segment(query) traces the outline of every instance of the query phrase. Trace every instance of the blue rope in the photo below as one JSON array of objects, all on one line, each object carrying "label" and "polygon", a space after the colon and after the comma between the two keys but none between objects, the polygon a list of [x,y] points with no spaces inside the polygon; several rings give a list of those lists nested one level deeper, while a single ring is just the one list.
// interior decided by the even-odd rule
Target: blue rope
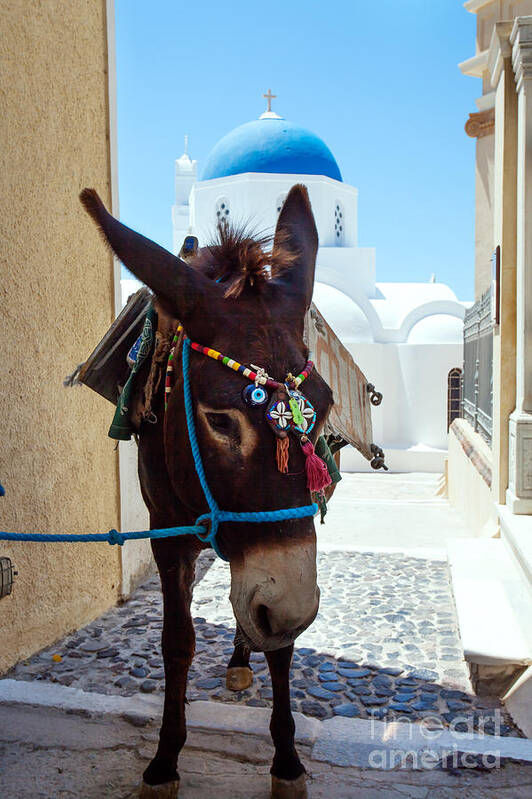
[{"label": "blue rope", "polygon": [[318,510],[317,504],[273,511],[239,512],[221,511],[210,491],[206,478],[202,461],[196,432],[190,382],[190,354],[191,344],[189,339],[184,339],[182,360],[183,368],[183,382],[185,411],[190,443],[196,471],[206,499],[210,509],[210,513],[204,514],[196,520],[196,524],[204,522],[210,526],[210,530],[205,537],[198,535],[201,540],[210,544],[220,558],[227,561],[218,546],[216,537],[219,524],[224,521],[257,523],[264,522],[272,522],[313,516]]},{"label": "blue rope", "polygon": [[128,540],[137,540],[147,538],[165,538],[180,535],[193,534],[197,535],[205,531],[204,527],[195,524],[195,526],[170,528],[133,532],[121,533],[114,529],[106,533],[82,534],[53,534],[31,533],[18,533],[0,532],[0,540],[34,542],[107,542],[111,545],[122,545]]},{"label": "blue rope", "polygon": [[[128,540],[135,540],[147,538],[164,538],[185,535],[196,535],[203,543],[209,543],[220,558],[227,561],[219,549],[216,537],[220,522],[245,522],[258,523],[273,522],[314,516],[318,510],[316,502],[309,505],[272,511],[242,512],[221,511],[208,487],[196,433],[193,404],[190,383],[190,339],[184,339],[182,359],[185,412],[188,432],[196,471],[210,511],[197,519],[195,525],[134,532],[121,533],[113,529],[106,533],[84,534],[25,534],[0,532],[0,540],[35,542],[107,542],[111,545],[122,545]],[[0,497],[6,493],[0,483]]]}]

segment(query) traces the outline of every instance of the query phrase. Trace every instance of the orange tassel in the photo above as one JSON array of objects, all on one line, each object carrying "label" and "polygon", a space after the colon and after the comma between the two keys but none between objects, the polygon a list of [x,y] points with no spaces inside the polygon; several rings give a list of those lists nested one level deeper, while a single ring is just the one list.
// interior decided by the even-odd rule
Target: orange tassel
[{"label": "orange tassel", "polygon": [[286,474],[288,472],[289,450],[289,439],[287,435],[283,437],[277,437],[277,449],[276,454],[277,464],[279,472]]}]

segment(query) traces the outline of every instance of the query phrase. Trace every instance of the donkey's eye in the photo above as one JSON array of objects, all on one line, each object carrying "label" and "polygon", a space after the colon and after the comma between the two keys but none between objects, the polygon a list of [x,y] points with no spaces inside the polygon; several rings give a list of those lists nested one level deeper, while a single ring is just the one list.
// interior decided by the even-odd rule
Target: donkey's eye
[{"label": "donkey's eye", "polygon": [[234,423],[232,418],[228,414],[208,412],[206,415],[209,425],[218,432],[228,434],[231,432]]}]

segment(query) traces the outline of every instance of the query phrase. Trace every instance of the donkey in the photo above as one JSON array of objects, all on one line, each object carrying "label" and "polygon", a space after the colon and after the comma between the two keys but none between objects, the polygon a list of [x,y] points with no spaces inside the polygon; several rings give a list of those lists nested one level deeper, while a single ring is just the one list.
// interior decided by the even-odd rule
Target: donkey
[{"label": "donkey", "polygon": [[[270,253],[264,249],[264,241],[238,230],[220,229],[219,245],[200,249],[191,260],[184,261],[117,221],[108,213],[94,189],[85,189],[79,197],[114,253],[153,292],[161,315],[180,321],[188,338],[244,364],[258,364],[280,383],[301,371],[309,355],[303,339],[304,319],[312,298],[318,238],[307,190],[302,184],[293,186],[279,215]],[[270,728],[275,750],[271,771],[273,799],[303,799],[307,796],[305,770],[294,745],[295,725],[290,706],[289,671],[296,637],[313,622],[320,604],[316,573],[316,537],[312,515],[283,521],[258,523],[221,523],[217,537],[218,551],[230,562],[231,582],[230,598],[237,623],[236,646],[228,668],[228,683],[232,688],[250,684],[249,651],[264,651],[271,675],[274,699]],[[198,442],[208,485],[220,508],[245,512],[309,506],[310,494],[305,481],[305,449],[292,441],[283,472],[276,462],[276,440],[262,406],[253,407],[244,401],[242,390],[249,380],[203,353],[191,350],[189,372]],[[195,651],[195,636],[190,609],[196,557],[207,545],[193,535],[151,540],[161,581],[164,611],[162,646],[166,684],[163,718],[156,754],[144,772],[140,790],[141,799],[175,799],[179,790],[178,755],[186,740],[185,710],[187,673]],[[152,529],[192,524],[208,507],[197,476],[185,420],[183,374],[175,357],[175,384],[164,400],[163,380],[151,404],[158,422],[141,425],[139,432],[139,478]],[[332,391],[316,371],[312,371],[301,389],[316,411],[316,424],[308,438],[315,442],[332,406]]]}]

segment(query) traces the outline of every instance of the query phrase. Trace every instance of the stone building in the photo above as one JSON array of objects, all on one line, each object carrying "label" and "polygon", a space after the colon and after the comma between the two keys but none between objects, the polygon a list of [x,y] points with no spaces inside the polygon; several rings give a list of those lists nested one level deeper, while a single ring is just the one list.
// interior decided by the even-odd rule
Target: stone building
[{"label": "stone building", "polygon": [[[2,282],[0,290],[2,332],[0,481],[7,492],[0,500],[1,530],[21,532],[104,532],[121,526],[118,456],[107,434],[110,405],[93,392],[79,389],[64,391],[63,379],[107,330],[120,303],[114,292],[121,275],[77,199],[84,186],[97,186],[106,204],[117,213],[114,84],[114,2],[99,0],[79,6],[65,0],[13,4],[3,0],[1,119],[2,137]],[[0,598],[0,671],[98,616],[128,592],[143,569],[134,549],[98,544],[0,543],[0,558],[9,558],[18,571],[11,594]]]},{"label": "stone building", "polygon": [[532,15],[532,0],[517,2],[469,0],[464,8],[477,15],[476,54],[459,65],[464,74],[482,79],[482,93],[465,126],[466,134],[476,137],[476,209],[475,306],[466,312],[463,399],[463,417],[452,424],[449,435],[448,488],[450,501],[465,514],[476,538],[451,546],[450,559],[464,650],[475,677],[483,688],[505,694],[508,706],[523,729],[532,736],[532,403],[532,195],[530,190],[532,123]]}]

